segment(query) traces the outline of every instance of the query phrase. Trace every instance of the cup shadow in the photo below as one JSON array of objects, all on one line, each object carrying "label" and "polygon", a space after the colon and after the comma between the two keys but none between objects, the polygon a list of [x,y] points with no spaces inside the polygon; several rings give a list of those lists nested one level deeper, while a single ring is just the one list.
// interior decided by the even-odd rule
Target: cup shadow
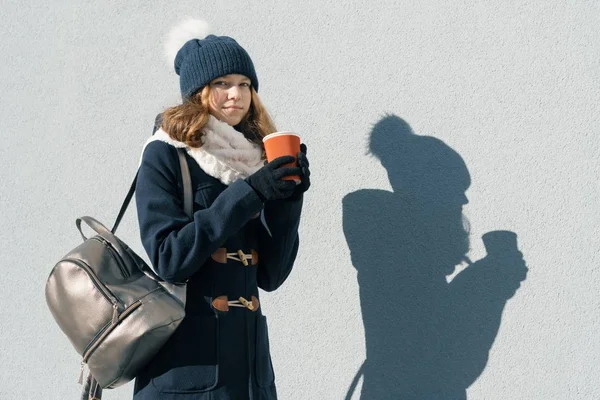
[{"label": "cup shadow", "polygon": [[[493,231],[483,236],[488,255],[475,263],[468,260],[469,240],[469,225],[462,208],[468,203],[465,193],[471,182],[467,167],[460,155],[438,138],[416,135],[405,121],[394,115],[387,115],[375,124],[370,134],[369,149],[387,171],[392,190],[362,189],[346,195],[343,200],[343,226],[353,265],[357,272],[366,344],[366,359],[350,385],[345,399],[350,399],[362,376],[363,380],[360,398],[365,400],[404,399],[466,399],[466,390],[483,372],[499,328],[504,307],[526,278],[527,267],[517,247],[516,234],[509,231]],[[448,283],[447,278],[461,262],[469,265]]]}]

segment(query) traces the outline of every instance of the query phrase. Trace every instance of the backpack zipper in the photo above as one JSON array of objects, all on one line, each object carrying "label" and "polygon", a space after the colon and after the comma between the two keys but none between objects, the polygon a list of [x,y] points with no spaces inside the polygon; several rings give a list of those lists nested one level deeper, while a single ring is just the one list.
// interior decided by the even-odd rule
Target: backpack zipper
[{"label": "backpack zipper", "polygon": [[130,275],[124,265],[119,254],[112,244],[107,240],[100,236],[95,236],[91,239],[94,239],[98,241],[104,245],[108,248],[109,252],[117,264],[124,278],[128,278]]},{"label": "backpack zipper", "polygon": [[120,306],[125,307],[106,287],[98,278],[89,265],[81,260],[72,258],[66,258],[62,260],[71,262],[77,265],[85,271],[89,276],[93,282],[96,287],[103,295],[113,306]]},{"label": "backpack zipper", "polygon": [[117,307],[114,307],[113,318],[110,325],[102,334],[102,335],[92,342],[88,349],[84,352],[82,362],[82,369],[84,364],[88,364],[86,363],[91,355],[104,340],[116,327],[120,322],[124,320],[127,316],[133,312],[142,305],[142,301],[138,300],[125,309],[122,313],[119,314]]},{"label": "backpack zipper", "polygon": [[109,332],[113,330],[115,325],[142,304],[138,301],[126,308],[120,316],[118,311],[120,304],[123,308],[124,306],[106,287],[98,278],[89,265],[81,260],[73,258],[64,258],[62,261],[70,262],[78,266],[86,272],[94,285],[108,302],[112,304],[113,312],[110,325],[108,327],[103,328],[104,332],[100,337],[88,344],[87,348],[84,352],[84,357],[82,361],[79,376],[78,383],[83,384],[83,377],[85,365],[91,351],[96,348],[100,341],[104,339]]}]

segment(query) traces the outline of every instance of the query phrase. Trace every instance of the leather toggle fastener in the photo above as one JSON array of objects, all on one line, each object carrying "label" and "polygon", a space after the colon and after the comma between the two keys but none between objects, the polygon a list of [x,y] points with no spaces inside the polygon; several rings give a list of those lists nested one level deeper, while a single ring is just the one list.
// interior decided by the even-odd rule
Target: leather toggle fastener
[{"label": "leather toggle fastener", "polygon": [[245,266],[254,265],[258,265],[258,253],[252,249],[250,254],[244,253],[241,249],[234,252],[227,252],[227,248],[220,248],[211,255],[212,259],[218,262],[223,264],[227,263],[228,258],[229,259],[241,262]]},{"label": "leather toggle fastener", "polygon": [[225,312],[229,311],[229,307],[237,307],[246,308],[253,312],[257,311],[260,305],[259,300],[254,296],[252,296],[250,301],[244,298],[245,297],[240,297],[236,300],[229,301],[227,296],[217,296],[212,302],[212,307],[219,311]]}]

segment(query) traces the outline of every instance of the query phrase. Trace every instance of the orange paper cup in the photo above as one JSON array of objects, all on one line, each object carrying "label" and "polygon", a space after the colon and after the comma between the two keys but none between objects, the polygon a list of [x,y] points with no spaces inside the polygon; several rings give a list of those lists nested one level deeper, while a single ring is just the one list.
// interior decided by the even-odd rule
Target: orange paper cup
[{"label": "orange paper cup", "polygon": [[[300,152],[300,136],[291,132],[286,131],[284,132],[276,132],[268,135],[263,138],[267,160],[269,162],[281,156],[290,155],[296,158],[298,152]],[[296,182],[300,182],[300,176],[289,176],[281,178],[285,180],[295,180]],[[297,160],[284,166],[292,167],[297,166]]]}]

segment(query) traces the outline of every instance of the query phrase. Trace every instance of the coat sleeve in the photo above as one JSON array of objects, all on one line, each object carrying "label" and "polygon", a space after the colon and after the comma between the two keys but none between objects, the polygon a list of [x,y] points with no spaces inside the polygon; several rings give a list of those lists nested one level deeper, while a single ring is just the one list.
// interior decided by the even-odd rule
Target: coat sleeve
[{"label": "coat sleeve", "polygon": [[263,226],[259,231],[259,261],[257,275],[257,282],[259,287],[266,291],[272,291],[280,287],[290,274],[298,251],[299,243],[298,230],[303,201],[301,196],[298,200],[283,200],[267,202],[264,209],[265,218],[270,234]]},{"label": "coat sleeve", "polygon": [[191,222],[183,209],[182,191],[179,187],[180,175],[179,163],[176,148],[157,140],[148,144],[144,150],[136,184],[136,203],[142,243],[157,274],[167,282],[179,282],[184,281],[194,274],[215,250],[222,246],[225,240],[246,224],[263,206],[261,200],[252,188],[243,180],[237,181],[222,192],[209,208],[196,211]]}]

